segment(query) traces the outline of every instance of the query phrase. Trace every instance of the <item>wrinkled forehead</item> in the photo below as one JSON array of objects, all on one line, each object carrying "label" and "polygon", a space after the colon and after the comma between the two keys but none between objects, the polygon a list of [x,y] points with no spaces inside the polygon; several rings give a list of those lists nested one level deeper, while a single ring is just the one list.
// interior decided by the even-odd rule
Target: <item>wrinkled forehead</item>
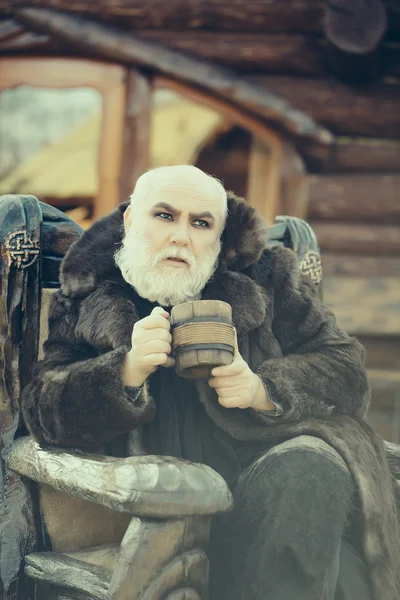
[{"label": "wrinkled forehead", "polygon": [[142,211],[150,210],[154,205],[164,202],[182,212],[195,213],[207,210],[212,213],[216,220],[220,221],[223,217],[226,205],[226,193],[221,184],[209,176],[197,169],[193,171],[187,170],[170,170],[166,169],[147,173],[138,180],[132,198],[132,206]]}]

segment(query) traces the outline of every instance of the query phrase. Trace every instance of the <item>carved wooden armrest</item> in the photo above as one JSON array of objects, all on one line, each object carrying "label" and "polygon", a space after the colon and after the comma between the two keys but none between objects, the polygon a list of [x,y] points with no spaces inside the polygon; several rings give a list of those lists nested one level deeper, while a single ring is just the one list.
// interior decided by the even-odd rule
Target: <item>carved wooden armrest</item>
[{"label": "carved wooden armrest", "polygon": [[49,485],[53,488],[121,512],[133,514],[140,517],[180,517],[192,515],[210,515],[228,510],[232,503],[231,494],[223,478],[208,466],[170,457],[163,457],[147,455],[124,458],[107,457],[60,449],[42,447],[28,436],[14,442],[7,460],[9,468],[37,482]]}]

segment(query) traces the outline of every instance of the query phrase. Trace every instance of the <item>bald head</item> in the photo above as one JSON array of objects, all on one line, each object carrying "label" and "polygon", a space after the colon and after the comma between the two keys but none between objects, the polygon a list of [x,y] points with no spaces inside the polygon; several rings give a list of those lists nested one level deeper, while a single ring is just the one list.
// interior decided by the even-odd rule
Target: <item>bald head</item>
[{"label": "bald head", "polygon": [[176,200],[187,203],[187,209],[190,210],[190,204],[197,207],[204,205],[218,216],[219,225],[222,230],[226,220],[227,212],[227,195],[225,189],[218,180],[192,165],[175,165],[156,168],[145,173],[138,179],[134,190],[130,198],[132,211],[137,214],[148,208],[151,203]]}]

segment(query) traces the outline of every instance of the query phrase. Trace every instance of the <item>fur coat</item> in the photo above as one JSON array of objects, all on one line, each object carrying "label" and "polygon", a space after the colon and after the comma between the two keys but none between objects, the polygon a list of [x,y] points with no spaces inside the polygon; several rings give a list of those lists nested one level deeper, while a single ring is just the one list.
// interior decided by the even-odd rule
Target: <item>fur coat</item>
[{"label": "fur coat", "polygon": [[[247,444],[263,442],[272,445],[303,434],[319,437],[335,448],[347,464],[357,488],[361,510],[362,546],[368,564],[376,600],[396,600],[400,599],[399,534],[392,479],[387,465],[383,443],[364,421],[369,399],[363,349],[355,339],[338,329],[333,315],[320,301],[310,280],[299,272],[295,255],[289,248],[266,248],[266,233],[262,218],[250,207],[230,194],[228,203],[229,215],[223,235],[218,269],[204,289],[202,298],[219,299],[231,304],[241,354],[253,370],[260,375],[273,399],[283,407],[283,415],[275,417],[249,409],[226,409],[217,402],[215,393],[204,380],[196,382],[197,392],[210,419],[234,440]],[[108,443],[154,418],[155,404],[145,384],[138,399],[133,403],[121,381],[122,363],[129,348],[133,324],[138,320],[137,302],[141,299],[123,279],[113,260],[113,255],[121,242],[124,211],[127,205],[121,205],[117,210],[94,224],[70,249],[63,262],[60,278],[62,287],[54,294],[49,315],[49,337],[45,344],[45,359],[36,365],[30,385],[24,391],[21,399],[25,423],[39,443],[96,450],[101,443]]]}]

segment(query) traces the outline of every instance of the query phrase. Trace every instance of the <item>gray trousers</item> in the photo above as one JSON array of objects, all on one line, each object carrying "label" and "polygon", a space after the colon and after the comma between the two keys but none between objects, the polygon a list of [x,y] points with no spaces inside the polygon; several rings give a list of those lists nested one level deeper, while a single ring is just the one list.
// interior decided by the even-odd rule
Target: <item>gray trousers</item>
[{"label": "gray trousers", "polygon": [[372,600],[366,567],[360,555],[344,536],[347,522],[353,512],[353,482],[345,464],[339,455],[323,441],[309,436],[302,436],[277,446],[262,456],[243,472],[233,492],[235,503],[232,512],[217,518],[213,525],[210,552],[210,600]]}]

